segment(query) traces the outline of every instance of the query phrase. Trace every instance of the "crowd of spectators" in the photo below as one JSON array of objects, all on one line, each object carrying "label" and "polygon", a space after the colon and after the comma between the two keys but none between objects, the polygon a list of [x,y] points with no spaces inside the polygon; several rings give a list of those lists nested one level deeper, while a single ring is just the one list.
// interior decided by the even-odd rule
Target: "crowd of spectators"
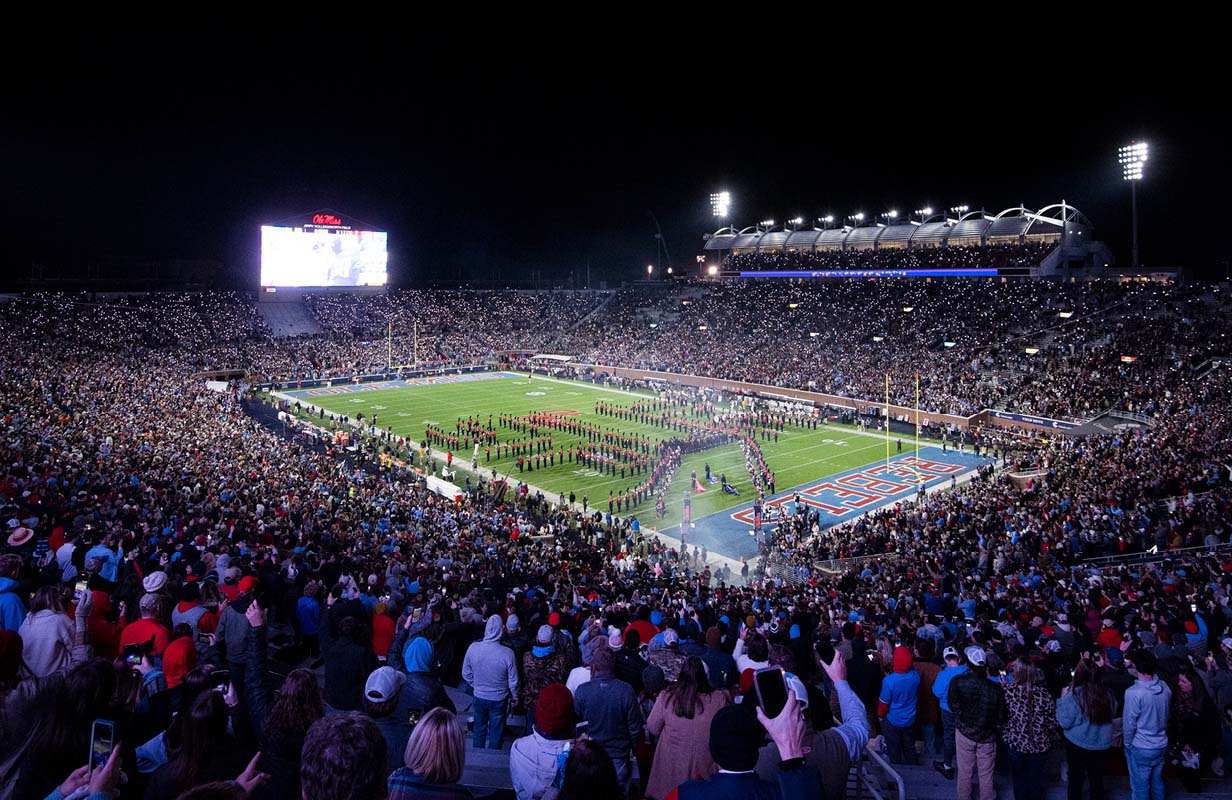
[{"label": "crowd of spectators", "polygon": [[[1166,769],[1192,787],[1223,771],[1232,702],[1232,560],[1229,556],[1232,377],[1225,366],[1202,376],[1189,369],[1218,348],[1227,306],[1217,294],[1097,285],[845,283],[820,288],[759,284],[620,293],[590,319],[578,309],[551,334],[556,342],[589,340],[613,357],[686,371],[744,374],[788,385],[820,379],[859,392],[866,358],[905,377],[920,367],[939,398],[968,396],[943,378],[948,351],[922,345],[938,333],[1012,371],[1010,340],[1071,310],[1089,322],[1060,330],[1047,353],[1070,384],[1071,408],[1105,402],[1102,374],[1156,421],[1151,428],[1063,442],[1037,443],[970,481],[823,531],[801,503],[781,525],[794,529],[740,586],[624,521],[509,492],[478,479],[459,501],[433,495],[415,473],[356,457],[271,426],[243,382],[212,392],[193,374],[204,367],[294,364],[296,343],[269,338],[245,296],[205,295],[95,302],[61,296],[21,298],[0,308],[0,329],[9,345],[0,356],[0,504],[7,537],[0,546],[0,797],[463,797],[467,755],[507,746],[510,780],[519,797],[844,796],[848,769],[870,740],[897,761],[933,760],[962,797],[991,778],[998,751],[1026,797],[1037,791],[1042,753],[1064,747],[1070,778],[1101,786],[1103,772],[1123,763],[1141,797]],[[756,669],[781,667],[789,702],[774,718],[757,707]],[[620,326],[628,307],[658,303],[667,337]],[[96,719],[112,723],[116,748],[88,768]],[[863,355],[873,329],[903,338],[903,348]],[[725,359],[708,337],[685,337],[703,324],[733,338]],[[830,345],[849,348],[840,360],[806,334],[827,320]],[[1099,565],[1083,558],[1151,551],[1156,557]],[[1133,343],[1141,356],[1120,376],[1116,349]],[[819,569],[819,558],[866,556],[851,568]],[[775,333],[804,343],[799,360],[786,359]],[[474,322],[496,344],[502,329],[476,312]],[[524,732],[507,726],[515,709],[528,720]],[[1094,312],[1114,315],[1121,327],[1104,329]],[[332,326],[325,337],[358,338]]]},{"label": "crowd of spectators", "polygon": [[1047,242],[1028,242],[984,245],[918,246],[910,248],[886,247],[862,249],[803,251],[797,250],[733,253],[724,260],[724,268],[742,271],[801,270],[899,270],[991,268],[995,269],[1035,267],[1057,245]]}]

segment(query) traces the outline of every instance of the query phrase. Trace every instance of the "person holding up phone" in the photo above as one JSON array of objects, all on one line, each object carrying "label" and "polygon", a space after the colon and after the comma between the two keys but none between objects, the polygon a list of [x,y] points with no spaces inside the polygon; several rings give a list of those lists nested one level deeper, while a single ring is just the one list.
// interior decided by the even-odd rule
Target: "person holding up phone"
[{"label": "person holding up phone", "polygon": [[[94,745],[97,740],[92,740],[90,762],[72,772],[57,789],[60,798],[67,798],[79,794],[83,786],[87,788],[85,796],[92,798],[114,798],[123,779],[121,767],[122,761],[118,743],[112,745],[110,751],[104,754],[102,763],[96,763]],[[95,721],[96,731],[98,725],[100,721]]]},{"label": "person holding up phone", "polygon": [[[773,796],[775,788],[781,800],[810,800],[824,796],[818,771],[806,763],[804,746],[805,728],[801,704],[794,690],[788,690],[785,703],[777,716],[768,716],[762,708],[749,703],[725,706],[715,715],[710,727],[708,742],[709,752],[721,771],[707,779],[687,781],[666,795],[664,800],[745,800],[751,797]],[[768,732],[781,756],[776,781],[763,781],[755,770],[761,745]],[[766,687],[769,692],[773,677],[765,677]]]},{"label": "person holding up phone", "polygon": [[[836,726],[827,703],[819,703],[815,709],[806,695],[797,698],[803,712],[805,762],[816,769],[820,776],[822,787],[821,797],[839,797],[844,793],[851,764],[858,760],[869,739],[868,719],[864,705],[847,681],[847,665],[842,655],[827,642],[828,649],[819,645],[818,662],[831,682],[838,697],[842,723]],[[761,747],[755,771],[763,781],[775,782],[778,778],[779,764],[783,759],[777,742]]]}]

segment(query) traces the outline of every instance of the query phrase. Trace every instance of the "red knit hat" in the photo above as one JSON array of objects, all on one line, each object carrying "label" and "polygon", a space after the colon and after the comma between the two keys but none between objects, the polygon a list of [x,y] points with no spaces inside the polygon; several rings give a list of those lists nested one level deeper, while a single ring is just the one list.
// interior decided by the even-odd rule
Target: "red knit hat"
[{"label": "red knit hat", "polygon": [[755,671],[751,668],[746,668],[740,675],[739,685],[740,691],[742,695],[747,694],[753,689]]},{"label": "red knit hat", "polygon": [[560,614],[557,612],[552,612],[548,618],[548,624],[554,627],[559,627],[561,620]]},{"label": "red knit hat", "polygon": [[539,695],[535,708],[535,726],[543,734],[553,736],[572,734],[576,723],[573,698],[566,686],[560,683],[553,683],[544,688]]},{"label": "red knit hat", "polygon": [[197,665],[197,654],[192,637],[182,636],[169,644],[163,654],[163,670],[168,690],[181,684],[189,672]]},{"label": "red knit hat", "polygon": [[1184,623],[1184,627],[1187,633],[1192,634],[1196,634],[1199,632],[1199,628],[1195,621],[1189,620]]},{"label": "red knit hat", "polygon": [[239,580],[238,587],[240,594],[246,594],[254,590],[259,582],[257,578],[252,576],[246,576]]}]

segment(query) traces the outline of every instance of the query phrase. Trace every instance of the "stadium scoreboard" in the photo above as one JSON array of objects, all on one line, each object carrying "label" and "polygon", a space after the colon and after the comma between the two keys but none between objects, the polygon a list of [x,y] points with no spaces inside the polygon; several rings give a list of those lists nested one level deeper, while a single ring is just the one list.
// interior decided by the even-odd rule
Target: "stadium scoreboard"
[{"label": "stadium scoreboard", "polygon": [[261,254],[260,283],[262,287],[293,288],[385,286],[387,279],[387,232],[357,229],[342,217],[332,214],[314,214],[306,221],[292,226],[280,225],[265,225],[261,227]]}]

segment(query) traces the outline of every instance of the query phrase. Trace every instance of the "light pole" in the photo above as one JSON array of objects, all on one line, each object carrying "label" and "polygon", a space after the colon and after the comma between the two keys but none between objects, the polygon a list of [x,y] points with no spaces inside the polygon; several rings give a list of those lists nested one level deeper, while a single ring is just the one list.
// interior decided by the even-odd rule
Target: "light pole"
[{"label": "light pole", "polygon": [[729,215],[731,203],[731,197],[730,192],[724,191],[710,194],[710,202],[712,210],[712,215],[717,218],[725,218]]},{"label": "light pole", "polygon": [[1137,223],[1136,184],[1143,179],[1144,165],[1148,159],[1149,151],[1148,143],[1143,142],[1133,142],[1118,149],[1118,158],[1123,170],[1123,179],[1130,182],[1131,188],[1132,264],[1136,269],[1140,264],[1139,255]]}]

